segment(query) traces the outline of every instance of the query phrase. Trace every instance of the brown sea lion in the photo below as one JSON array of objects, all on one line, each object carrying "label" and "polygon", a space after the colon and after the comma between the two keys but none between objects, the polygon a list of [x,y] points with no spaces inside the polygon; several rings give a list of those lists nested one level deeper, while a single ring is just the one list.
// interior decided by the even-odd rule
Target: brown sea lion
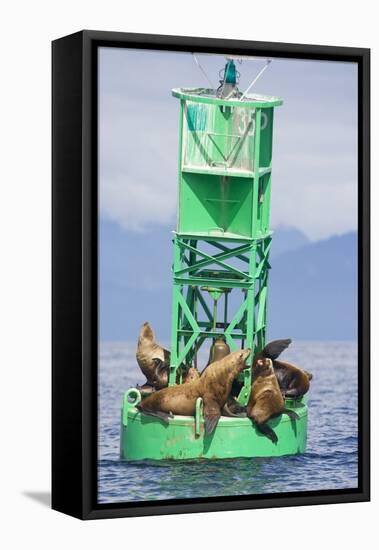
[{"label": "brown sea lion", "polygon": [[171,414],[191,416],[195,415],[196,401],[198,397],[202,397],[206,433],[212,433],[216,426],[221,415],[221,410],[227,401],[231,388],[233,380],[246,366],[245,362],[251,351],[247,349],[231,353],[226,357],[209,365],[203,372],[199,378],[185,384],[171,386],[158,391],[147,397],[136,407],[144,413],[159,417],[167,421]]},{"label": "brown sea lion", "polygon": [[136,387],[140,392],[142,397],[150,394],[156,391],[155,387],[153,385],[146,383],[142,385],[137,384]]},{"label": "brown sea lion", "polygon": [[260,359],[267,358],[272,360],[272,361],[276,360],[283,351],[288,348],[288,347],[292,341],[291,339],[280,339],[269,342],[262,350],[254,355],[253,363],[256,363]]},{"label": "brown sea lion", "polygon": [[[230,347],[225,341],[222,337],[215,339],[213,344],[210,349],[210,353],[208,361],[206,368],[212,363],[221,359],[222,359],[231,353]],[[222,415],[224,416],[235,417],[246,416],[244,409],[238,402],[236,398],[230,395],[227,401],[222,409]]]},{"label": "brown sea lion", "polygon": [[309,390],[310,384],[310,380],[312,380],[313,376],[312,374],[293,365],[285,362],[274,360],[273,365],[274,371],[279,383],[280,388],[284,397],[293,398],[300,398]]},{"label": "brown sea lion", "polygon": [[162,363],[169,366],[170,362],[170,352],[162,347],[156,342],[154,333],[149,323],[145,322],[142,326],[140,331],[136,355],[137,362],[147,380],[147,384],[157,389],[164,387],[167,383],[166,379],[162,380],[160,378],[156,371],[157,369],[157,365]]},{"label": "brown sea lion", "polygon": [[289,415],[291,419],[298,419],[299,417],[295,412],[285,408],[284,404],[284,400],[276,377],[271,359],[263,358],[256,361],[253,367],[253,380],[250,397],[247,407],[247,416],[253,420],[258,430],[267,437],[274,443],[278,442],[278,438],[272,428],[266,424],[270,418],[285,413]]},{"label": "brown sea lion", "polygon": [[282,394],[286,397],[298,398],[305,394],[309,389],[310,384],[309,383],[313,378],[312,374],[286,362],[278,361],[277,358],[288,346],[291,342],[291,339],[285,339],[281,340],[275,340],[266,345],[265,348],[254,356],[254,362],[262,358],[268,358],[272,360],[275,374],[277,377]]},{"label": "brown sea lion", "polygon": [[[195,380],[200,377],[200,374],[196,367],[185,365],[178,368],[176,372],[176,383],[186,383]],[[154,358],[154,362],[156,366],[155,373],[155,379],[159,381],[159,389],[167,386],[169,381],[169,375],[170,367],[159,359]]]},{"label": "brown sea lion", "polygon": [[[271,359],[273,361],[288,347],[292,340],[290,339],[278,339],[270,342],[264,347],[262,351],[258,352],[254,355],[253,362],[254,366],[258,360],[265,358]],[[237,397],[243,385],[243,383],[239,380],[235,380],[233,384],[232,390],[232,394]]]},{"label": "brown sea lion", "polygon": [[[268,343],[261,352],[259,352],[254,355],[253,364],[255,365],[257,361],[264,358],[268,358],[272,360],[275,367],[275,360],[289,345],[293,341],[290,339],[278,339],[280,340],[275,340]],[[223,410],[223,414],[227,416],[238,417],[244,416],[244,408],[240,405],[235,397],[230,396]],[[238,394],[243,384],[235,380],[234,387],[234,392],[232,393]],[[238,389],[236,388],[238,383]]]},{"label": "brown sea lion", "polygon": [[234,396],[230,395],[228,398],[226,403],[222,409],[222,414],[223,416],[234,417],[246,417],[246,407],[242,406]]},{"label": "brown sea lion", "polygon": [[[153,359],[154,363],[157,365],[156,367],[154,380],[150,383],[146,383],[142,385],[137,384],[136,387],[140,392],[142,396],[146,396],[168,385],[169,375],[169,367],[164,364],[158,359]],[[195,367],[182,367],[177,370],[176,379],[176,383],[186,383],[190,381],[194,380],[200,377],[200,374]]]},{"label": "brown sea lion", "polygon": [[213,344],[210,349],[210,353],[208,361],[207,366],[210,364],[223,358],[230,354],[231,351],[229,346],[225,341],[223,338],[216,338]]},{"label": "brown sea lion", "polygon": [[200,379],[200,374],[196,367],[191,367],[184,373],[183,378],[183,383],[188,383],[198,379],[199,377]]}]

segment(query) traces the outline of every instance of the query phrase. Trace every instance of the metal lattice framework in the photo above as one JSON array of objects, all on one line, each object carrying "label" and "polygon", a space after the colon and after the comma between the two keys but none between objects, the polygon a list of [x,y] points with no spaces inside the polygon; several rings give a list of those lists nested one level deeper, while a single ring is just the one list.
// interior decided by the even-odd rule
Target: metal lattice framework
[{"label": "metal lattice framework", "polygon": [[[200,348],[206,340],[223,336],[233,351],[243,347],[251,348],[250,365],[255,351],[262,349],[265,341],[267,292],[271,236],[261,239],[250,240],[242,243],[222,242],[210,239],[190,239],[176,234],[174,240],[172,326],[170,384],[175,383],[177,369],[180,365],[193,363]],[[217,320],[215,312],[208,306],[207,299],[211,294],[215,302],[224,293],[224,310],[223,321]],[[229,319],[228,293],[239,290],[240,300],[239,307],[233,316]],[[251,384],[251,369],[245,369],[244,374],[244,386],[239,398],[243,401],[247,399]],[[245,265],[243,269],[236,267],[236,260]],[[204,251],[205,244],[215,252]]]}]

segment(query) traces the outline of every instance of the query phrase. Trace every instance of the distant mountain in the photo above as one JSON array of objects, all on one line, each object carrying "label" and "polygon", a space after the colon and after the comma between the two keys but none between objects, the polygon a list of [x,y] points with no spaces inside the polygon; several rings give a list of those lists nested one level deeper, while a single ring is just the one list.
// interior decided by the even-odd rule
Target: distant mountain
[{"label": "distant mountain", "polygon": [[169,338],[170,331],[171,305],[171,277],[172,249],[171,234],[169,229],[158,226],[145,233],[136,233],[126,232],[116,224],[108,222],[101,222],[99,229],[99,315],[100,338],[104,340],[132,340],[137,338],[140,325],[148,319],[165,339]]},{"label": "distant mountain", "polygon": [[296,250],[306,245],[310,242],[306,235],[298,229],[290,227],[283,226],[279,226],[274,228],[274,232],[272,244],[270,254],[272,258],[289,251]]},{"label": "distant mountain", "polygon": [[309,244],[296,250],[285,253],[273,258],[271,262],[272,269],[270,273],[268,315],[269,333],[271,337],[292,337],[300,339],[356,339],[357,291],[357,234],[352,232],[341,236],[335,236],[328,239]]},{"label": "distant mountain", "polygon": [[[270,337],[291,337],[301,339],[353,339],[356,334],[356,234],[352,233],[311,244],[299,230],[288,228],[276,228],[272,248],[269,288],[268,323]],[[113,223],[101,222],[99,236],[100,336],[101,340],[132,340],[137,338],[139,327],[146,320],[151,321],[161,340],[169,340],[171,317],[171,280],[172,246],[170,229],[158,226],[145,233],[127,233]]]}]

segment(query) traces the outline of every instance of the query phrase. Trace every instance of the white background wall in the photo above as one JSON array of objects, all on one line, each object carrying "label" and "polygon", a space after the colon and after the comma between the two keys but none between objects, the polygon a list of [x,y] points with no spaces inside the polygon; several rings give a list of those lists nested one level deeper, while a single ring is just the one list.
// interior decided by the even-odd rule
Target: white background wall
[{"label": "white background wall", "polygon": [[[84,523],[52,511],[40,501],[46,500],[50,482],[50,153],[50,40],[84,28],[91,29],[233,38],[366,47],[372,47],[373,159],[373,212],[376,212],[378,192],[375,186],[377,171],[375,153],[378,149],[378,35],[374,1],[271,1],[208,2],[195,0],[170,2],[166,0],[135,2],[108,0],[50,2],[24,1],[3,3],[1,20],[0,105],[1,150],[0,173],[0,240],[1,265],[0,269],[1,353],[0,417],[1,429],[0,541],[4,538],[3,548],[78,548],[80,544],[92,549],[124,547],[185,548],[202,547],[241,548],[302,547],[310,550],[314,548],[362,548],[377,538],[378,524],[377,478],[378,456],[373,452],[373,503],[146,518],[111,520]],[[373,390],[373,447],[375,452],[378,406],[379,400]],[[373,344],[373,386],[375,391],[377,346]],[[378,274],[374,241],[373,281]],[[373,327],[377,326],[378,310],[373,309]],[[374,214],[373,227],[374,240],[378,229]],[[377,297],[377,284],[373,290],[373,302]]]}]

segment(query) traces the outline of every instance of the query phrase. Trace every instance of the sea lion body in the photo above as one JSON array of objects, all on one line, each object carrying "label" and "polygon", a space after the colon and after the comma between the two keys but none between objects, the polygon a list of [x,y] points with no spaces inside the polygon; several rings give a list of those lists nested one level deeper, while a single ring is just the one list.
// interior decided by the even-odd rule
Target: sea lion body
[{"label": "sea lion body", "polygon": [[285,397],[298,398],[304,395],[309,390],[310,384],[310,380],[312,380],[313,376],[312,374],[289,363],[275,360],[273,364],[274,371],[279,383],[280,389]]},{"label": "sea lion body", "polygon": [[159,389],[168,384],[164,377],[162,380],[159,375],[156,374],[157,364],[163,364],[169,366],[170,362],[170,352],[162,347],[156,342],[154,333],[149,323],[145,322],[142,326],[140,331],[136,355],[137,362],[147,381],[147,384]]},{"label": "sea lion body", "polygon": [[193,415],[195,411],[196,401],[200,394],[200,392],[196,380],[187,384],[170,386],[159,390],[142,401],[139,406],[140,410],[144,412],[149,412],[160,411],[168,414],[170,413],[180,415]]},{"label": "sea lion body", "polygon": [[185,384],[191,382],[200,378],[200,374],[196,367],[191,367],[184,373],[183,378],[183,383]]},{"label": "sea lion body", "polygon": [[210,433],[214,430],[221,415],[221,410],[227,401],[231,388],[233,380],[246,366],[245,362],[251,350],[241,350],[230,354],[226,357],[209,365],[202,373],[200,377],[185,384],[167,387],[145,398],[137,407],[143,412],[159,416],[173,414],[191,416],[195,415],[196,401],[200,396],[203,400],[203,406],[206,432]]},{"label": "sea lion body", "polygon": [[254,420],[258,425],[267,422],[273,416],[280,414],[284,407],[284,400],[270,359],[259,359],[256,363],[255,367],[253,371],[254,380],[252,384],[251,393],[247,407],[247,415]]},{"label": "sea lion body", "polygon": [[277,434],[266,424],[268,420],[283,413],[287,414],[294,419],[298,418],[297,414],[285,408],[284,400],[276,377],[271,359],[265,358],[263,359],[258,359],[253,367],[253,380],[250,397],[247,407],[247,416],[255,422],[257,429],[275,443],[278,441]]}]

